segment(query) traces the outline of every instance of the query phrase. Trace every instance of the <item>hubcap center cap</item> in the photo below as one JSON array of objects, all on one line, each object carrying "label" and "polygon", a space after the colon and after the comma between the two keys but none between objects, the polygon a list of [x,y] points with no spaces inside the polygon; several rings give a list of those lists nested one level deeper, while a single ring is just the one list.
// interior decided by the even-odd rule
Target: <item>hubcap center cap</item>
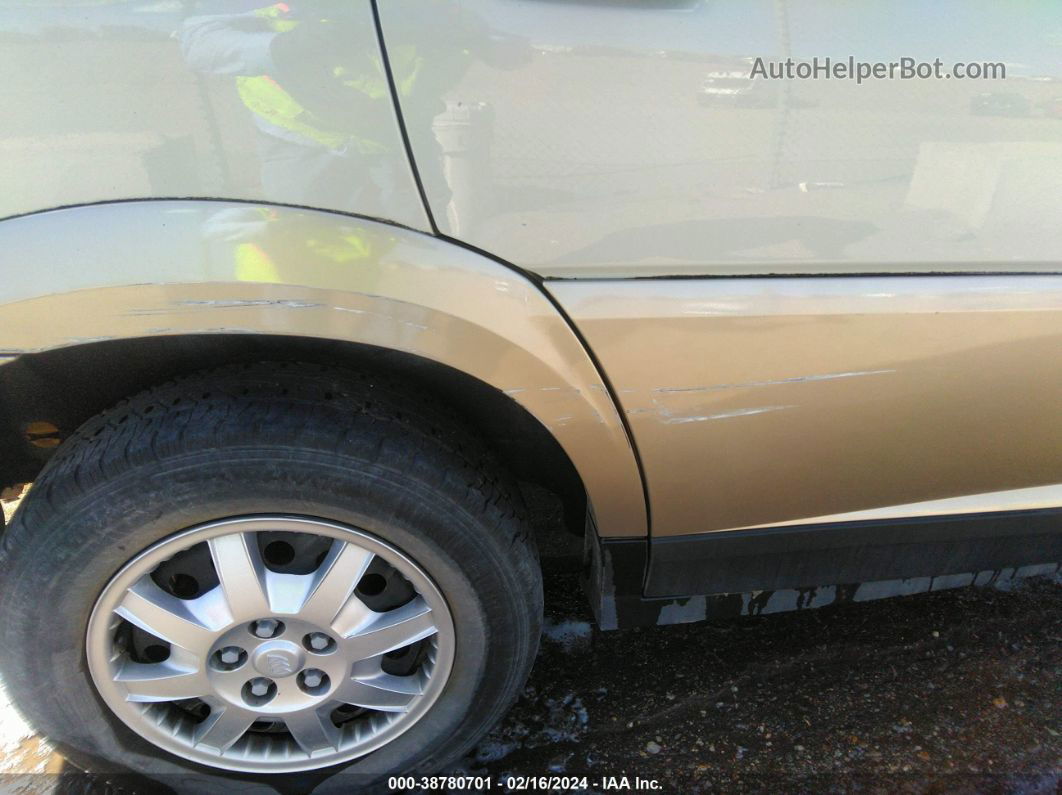
[{"label": "hubcap center cap", "polygon": [[299,646],[292,642],[284,640],[274,640],[262,644],[255,651],[252,658],[253,667],[263,675],[273,679],[287,677],[295,674],[302,669],[305,663],[305,654]]}]

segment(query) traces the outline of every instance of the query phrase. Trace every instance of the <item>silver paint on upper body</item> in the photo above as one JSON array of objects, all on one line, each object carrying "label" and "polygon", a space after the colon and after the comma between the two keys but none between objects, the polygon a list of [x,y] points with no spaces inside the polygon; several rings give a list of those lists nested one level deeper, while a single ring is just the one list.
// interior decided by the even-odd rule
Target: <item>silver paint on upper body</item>
[{"label": "silver paint on upper body", "polygon": [[265,0],[218,0],[208,3],[148,2],[144,0],[44,3],[27,0],[0,0],[0,107],[4,107],[0,138],[0,218],[63,206],[112,200],[185,197],[241,199],[314,207],[381,218],[424,231],[430,228],[399,131],[369,0],[295,0],[275,4]]},{"label": "silver paint on upper body", "polygon": [[[1058,218],[1062,189],[1062,61],[1059,57],[1062,11],[1057,2],[998,3],[987,0],[939,5],[910,0],[874,4],[821,0],[659,0],[655,2],[555,2],[548,0],[388,0],[379,4],[387,49],[418,53],[439,90],[398,97],[434,217],[442,231],[546,276],[575,277],[730,274],[967,271],[1059,271],[1062,241]],[[749,77],[753,58],[848,58],[886,62],[908,56],[922,60],[1006,62],[1006,80],[826,80],[766,82]],[[1016,113],[993,112],[985,97],[1015,98]]]}]

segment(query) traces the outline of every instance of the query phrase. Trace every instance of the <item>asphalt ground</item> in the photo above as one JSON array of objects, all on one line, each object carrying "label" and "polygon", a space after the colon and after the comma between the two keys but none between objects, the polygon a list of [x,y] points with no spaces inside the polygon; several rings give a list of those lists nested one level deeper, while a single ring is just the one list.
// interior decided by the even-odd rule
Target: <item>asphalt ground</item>
[{"label": "asphalt ground", "polygon": [[1062,579],[1032,579],[1006,589],[963,589],[756,618],[602,633],[588,628],[574,573],[556,573],[546,577],[551,625],[525,695],[498,730],[478,749],[480,763],[495,775],[560,772],[599,781],[606,775],[656,780],[665,792],[775,792],[1054,793],[1062,787]]}]

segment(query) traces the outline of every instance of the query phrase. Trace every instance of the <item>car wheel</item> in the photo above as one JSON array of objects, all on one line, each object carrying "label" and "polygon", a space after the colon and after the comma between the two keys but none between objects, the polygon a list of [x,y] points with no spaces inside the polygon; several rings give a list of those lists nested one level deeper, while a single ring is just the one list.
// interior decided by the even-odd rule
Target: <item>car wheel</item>
[{"label": "car wheel", "polygon": [[533,662],[541,624],[542,592],[536,553],[514,491],[486,449],[460,422],[403,387],[368,375],[304,365],[261,364],[200,374],[148,391],[91,420],[63,445],[36,481],[2,540],[0,596],[0,669],[18,709],[77,764],[100,771],[144,773],[179,791],[229,790],[236,780],[278,785],[294,777],[305,788],[309,772],[346,789],[369,785],[390,775],[440,771],[467,752],[515,700]]}]

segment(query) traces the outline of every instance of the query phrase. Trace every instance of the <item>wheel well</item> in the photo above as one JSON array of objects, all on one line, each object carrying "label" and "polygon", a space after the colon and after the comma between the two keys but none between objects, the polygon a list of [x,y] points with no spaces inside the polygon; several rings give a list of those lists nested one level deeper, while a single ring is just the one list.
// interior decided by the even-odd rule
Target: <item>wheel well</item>
[{"label": "wheel well", "polygon": [[219,366],[267,360],[299,361],[373,370],[403,379],[448,405],[493,448],[496,455],[527,491],[529,484],[552,493],[560,502],[563,528],[577,536],[584,533],[587,503],[584,485],[569,458],[547,429],[516,402],[488,384],[455,369],[412,354],[342,341],[287,336],[234,334],[167,336],[87,343],[37,354],[26,354],[0,368],[0,474],[0,487],[32,481],[61,441],[92,416],[133,394],[181,375]]}]

